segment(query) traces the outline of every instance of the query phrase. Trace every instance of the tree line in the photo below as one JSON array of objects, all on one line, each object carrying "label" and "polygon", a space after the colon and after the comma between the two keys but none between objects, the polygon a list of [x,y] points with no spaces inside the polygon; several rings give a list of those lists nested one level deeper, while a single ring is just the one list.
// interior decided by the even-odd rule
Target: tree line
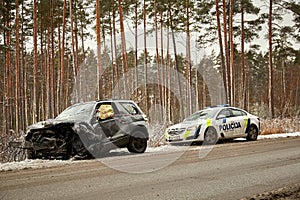
[{"label": "tree line", "polygon": [[[97,99],[114,98],[125,96],[135,100],[149,116],[152,105],[165,116],[165,121],[177,122],[195,111],[211,104],[213,98],[210,94],[214,89],[208,87],[207,81],[214,80],[214,73],[208,73],[213,70],[220,76],[225,95],[218,97],[222,102],[241,107],[265,117],[282,117],[299,115],[300,100],[299,96],[300,58],[299,44],[300,38],[300,5],[296,1],[269,0],[257,5],[251,0],[184,0],[180,1],[166,0],[128,0],[108,1],[48,0],[0,0],[0,65],[0,88],[1,132],[2,138],[25,129],[28,124],[54,117],[72,103]],[[198,50],[211,48],[215,49],[201,57],[201,61],[195,61],[191,49],[194,44]],[[86,44],[92,38],[96,47],[95,51]],[[181,98],[176,98],[176,92],[172,91],[172,87],[177,87]],[[184,45],[178,43],[178,38],[184,36]],[[257,39],[263,39],[263,44],[258,43]],[[129,39],[128,32],[134,36]],[[128,47],[128,40],[133,44]],[[191,40],[196,35],[196,41]],[[214,84],[219,87],[219,82]],[[184,108],[180,109],[184,103]]]}]

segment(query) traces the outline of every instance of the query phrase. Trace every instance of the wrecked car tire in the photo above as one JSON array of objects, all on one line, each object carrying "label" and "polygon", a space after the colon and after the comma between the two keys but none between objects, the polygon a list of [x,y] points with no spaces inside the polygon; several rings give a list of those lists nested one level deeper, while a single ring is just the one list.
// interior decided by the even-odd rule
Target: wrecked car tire
[{"label": "wrecked car tire", "polygon": [[134,153],[144,153],[147,147],[147,140],[146,135],[144,131],[140,129],[136,129],[130,137],[128,146],[127,147],[128,151]]},{"label": "wrecked car tire", "polygon": [[37,157],[35,153],[36,152],[32,150],[28,150],[27,149],[26,154],[27,159],[36,159]]},{"label": "wrecked car tire", "polygon": [[81,159],[92,158],[91,154],[88,152],[80,139],[81,138],[77,135],[75,136],[74,137],[72,143],[71,143],[74,156],[77,159]]},{"label": "wrecked car tire", "polygon": [[49,155],[45,154],[42,153],[34,150],[27,150],[26,157],[27,155],[27,159],[51,159],[51,157]]}]

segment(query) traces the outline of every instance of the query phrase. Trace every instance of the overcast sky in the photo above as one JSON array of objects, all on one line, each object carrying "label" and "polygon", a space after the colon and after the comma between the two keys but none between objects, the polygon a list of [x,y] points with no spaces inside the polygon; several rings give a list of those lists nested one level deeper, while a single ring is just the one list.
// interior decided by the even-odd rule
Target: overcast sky
[{"label": "overcast sky", "polygon": [[[219,48],[217,43],[211,46],[205,48],[201,48],[197,47],[196,41],[199,34],[194,31],[191,35],[191,55],[193,63],[199,63],[201,58],[205,55],[207,56],[211,55],[212,51],[219,52]],[[266,36],[268,33],[268,26],[266,22],[263,26],[263,30],[260,33],[260,37],[250,43],[246,43],[246,50],[250,45],[257,44],[261,45],[261,52],[268,52],[268,42]],[[126,50],[135,49],[134,26],[128,22],[123,23],[125,27],[126,45]],[[179,53],[186,54],[185,49],[186,43],[185,38],[185,33],[176,33],[176,48]],[[153,32],[152,34],[147,36],[147,50],[154,55],[155,53],[155,36]],[[138,31],[138,49],[141,54],[144,49],[143,24]],[[262,13],[268,13],[268,1],[254,0],[254,4],[260,8]],[[281,24],[284,25],[289,25],[293,24],[292,21],[292,14],[288,15],[285,15],[284,20]],[[87,45],[91,47],[92,49],[96,50],[96,37],[94,36],[92,40],[87,40]],[[164,44],[163,48],[165,54],[167,51],[167,30],[163,30],[164,36]],[[249,16],[245,16],[245,20],[252,19],[257,16],[253,16],[247,15]],[[170,48],[171,54],[173,48],[171,35],[170,38]],[[161,35],[159,31],[158,36],[159,49],[161,44],[160,37]],[[107,38],[106,45],[110,46],[109,35]],[[91,31],[92,34],[95,35],[94,31]],[[153,27],[148,26],[150,30]],[[240,45],[237,45],[237,48],[240,48]],[[236,24],[239,20],[237,17]],[[299,43],[297,48],[300,47]],[[117,37],[120,38],[119,34]],[[121,41],[120,39],[117,41]]]}]

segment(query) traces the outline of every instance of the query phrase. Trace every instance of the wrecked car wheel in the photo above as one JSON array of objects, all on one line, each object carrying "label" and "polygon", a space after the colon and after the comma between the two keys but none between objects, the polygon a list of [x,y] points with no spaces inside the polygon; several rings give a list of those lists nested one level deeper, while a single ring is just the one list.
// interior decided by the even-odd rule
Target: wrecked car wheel
[{"label": "wrecked car wheel", "polygon": [[80,159],[84,159],[93,157],[91,155],[86,149],[79,137],[79,136],[75,135],[73,140],[72,143],[73,155],[74,153],[75,158]]},{"label": "wrecked car wheel", "polygon": [[50,156],[46,154],[41,153],[43,152],[32,150],[27,150],[26,155],[28,160],[29,159],[50,159]]},{"label": "wrecked car wheel", "polygon": [[28,160],[29,159],[36,159],[37,157],[35,153],[35,151],[31,150],[27,150],[26,155]]},{"label": "wrecked car wheel", "polygon": [[127,147],[128,151],[134,153],[144,153],[147,147],[147,138],[144,136],[146,135],[143,131],[139,130],[136,130],[132,135],[131,137],[130,135],[129,143]]}]

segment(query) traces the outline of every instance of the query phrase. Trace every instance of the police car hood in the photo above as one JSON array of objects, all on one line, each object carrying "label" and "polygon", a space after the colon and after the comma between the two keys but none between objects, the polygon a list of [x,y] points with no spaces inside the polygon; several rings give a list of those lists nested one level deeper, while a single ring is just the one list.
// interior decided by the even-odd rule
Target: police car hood
[{"label": "police car hood", "polygon": [[191,127],[198,126],[200,124],[201,124],[207,120],[205,119],[198,119],[200,120],[188,121],[184,121],[180,123],[176,124],[173,125],[168,128],[169,129],[187,129]]}]

